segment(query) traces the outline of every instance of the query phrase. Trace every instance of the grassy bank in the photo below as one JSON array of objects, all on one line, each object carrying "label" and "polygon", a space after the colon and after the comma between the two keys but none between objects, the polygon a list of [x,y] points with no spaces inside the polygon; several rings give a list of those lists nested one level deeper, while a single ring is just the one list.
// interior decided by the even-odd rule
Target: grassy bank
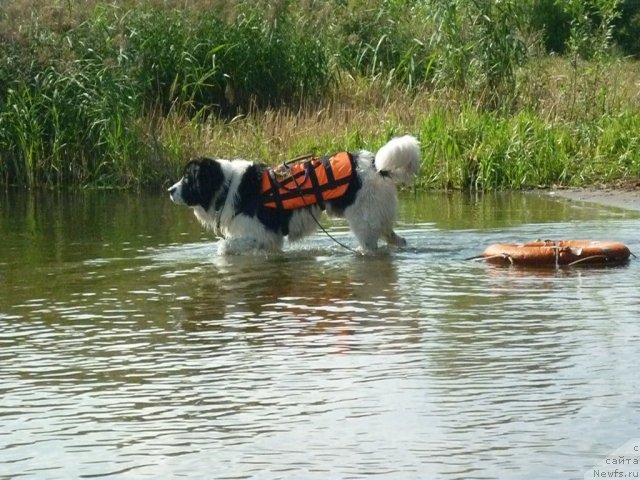
[{"label": "grassy bank", "polygon": [[527,26],[533,2],[402,1],[210,2],[118,2],[106,6],[101,2],[26,1],[0,2],[0,182],[4,185],[60,187],[159,188],[174,180],[187,157],[197,154],[252,158],[273,164],[308,152],[321,154],[340,149],[377,148],[395,134],[413,133],[422,140],[423,166],[418,185],[423,188],[501,189],[606,183],[629,176],[640,176],[640,67],[637,61],[617,58],[610,51],[616,1],[599,0],[599,15],[588,20],[577,10],[563,58],[542,52],[542,36]]},{"label": "grassy bank", "polygon": [[431,103],[428,98],[387,100],[383,106],[373,108],[364,106],[349,108],[331,103],[324,108],[303,113],[271,110],[236,119],[232,122],[213,121],[202,123],[167,120],[156,134],[163,139],[161,143],[172,153],[165,158],[174,158],[179,166],[184,158],[203,152],[227,158],[243,157],[256,158],[272,163],[282,162],[308,152],[321,154],[342,149],[377,149],[392,136],[411,133],[421,139],[423,163],[418,187],[428,189],[442,188],[490,190],[605,184],[627,177],[640,176],[640,115],[634,112],[601,115],[588,121],[574,121],[542,118],[534,111],[524,110],[508,115],[498,115],[492,112],[481,112],[468,107],[458,109]]}]

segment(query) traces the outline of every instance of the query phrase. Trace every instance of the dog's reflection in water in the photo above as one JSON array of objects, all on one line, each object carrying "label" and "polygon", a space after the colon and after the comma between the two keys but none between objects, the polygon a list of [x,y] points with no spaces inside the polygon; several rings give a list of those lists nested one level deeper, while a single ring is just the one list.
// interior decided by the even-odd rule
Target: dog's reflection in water
[{"label": "dog's reflection in water", "polygon": [[[221,334],[219,340],[241,339],[248,342],[288,343],[294,337],[332,333],[344,337],[356,334],[358,329],[386,325],[391,327],[403,317],[401,303],[397,289],[398,275],[393,253],[389,252],[366,256],[330,251],[306,250],[288,252],[266,256],[216,256],[210,270],[206,269],[191,279],[193,295],[183,301],[178,320],[180,328],[189,331],[204,331]],[[343,337],[341,343],[348,344],[348,338]]]}]

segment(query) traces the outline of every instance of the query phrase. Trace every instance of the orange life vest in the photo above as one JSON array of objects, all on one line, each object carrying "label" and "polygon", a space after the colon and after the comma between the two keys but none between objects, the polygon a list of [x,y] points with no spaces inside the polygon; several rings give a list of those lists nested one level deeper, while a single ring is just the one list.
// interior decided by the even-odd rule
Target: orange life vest
[{"label": "orange life vest", "polygon": [[315,158],[291,164],[284,164],[278,167],[266,169],[262,175],[262,187],[263,203],[265,207],[291,210],[317,204],[324,209],[324,201],[337,198],[345,194],[350,180],[354,173],[353,159],[348,152],[340,152],[330,157]]}]

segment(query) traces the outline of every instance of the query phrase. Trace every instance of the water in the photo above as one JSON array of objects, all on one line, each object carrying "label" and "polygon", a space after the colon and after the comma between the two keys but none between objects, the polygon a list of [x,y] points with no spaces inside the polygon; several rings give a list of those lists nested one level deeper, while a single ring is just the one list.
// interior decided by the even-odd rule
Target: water
[{"label": "water", "polygon": [[[478,197],[456,194],[405,195],[399,228],[411,247],[366,258],[354,256],[320,234],[277,255],[217,258],[215,244],[190,214],[161,196],[97,193],[72,196],[46,193],[2,196],[0,206],[0,478],[34,479],[98,478],[331,479],[551,479],[582,478],[604,456],[640,434],[640,378],[636,364],[640,354],[640,260],[618,268],[543,270],[498,267],[465,260],[492,243],[547,238],[615,239],[638,251],[640,214],[557,200],[542,194],[504,194]],[[355,245],[342,223],[331,223],[330,232],[342,241]]]}]

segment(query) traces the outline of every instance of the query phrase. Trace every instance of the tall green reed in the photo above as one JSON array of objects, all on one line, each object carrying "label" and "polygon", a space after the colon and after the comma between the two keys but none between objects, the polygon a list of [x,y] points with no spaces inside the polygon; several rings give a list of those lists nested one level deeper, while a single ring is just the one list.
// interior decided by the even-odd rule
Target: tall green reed
[{"label": "tall green reed", "polygon": [[526,21],[526,12],[522,2],[510,0],[502,2],[469,2],[462,0],[445,1],[429,0],[430,18],[434,25],[432,34],[429,40],[432,51],[432,67],[435,86],[441,89],[453,89],[463,92],[466,103],[472,100],[483,108],[510,110],[517,95],[516,86],[516,75],[518,70],[525,62],[527,53],[522,34],[523,25]]},{"label": "tall green reed", "polygon": [[593,0],[593,2],[584,2],[577,0],[571,0],[561,3],[565,13],[572,19],[569,37],[567,54],[571,60],[570,114],[572,118],[594,117],[607,112],[609,91],[603,79],[611,65],[618,60],[610,55],[612,46],[614,24],[620,13],[620,0]]},{"label": "tall green reed", "polygon": [[[176,111],[186,119],[205,119],[210,115],[229,115],[273,105],[293,107],[304,99],[317,97],[326,89],[332,78],[323,45],[317,37],[303,34],[284,10],[269,19],[259,8],[247,9],[231,20],[221,20],[215,11],[199,12],[148,6],[128,11],[113,5],[98,5],[84,20],[71,28],[50,28],[35,16],[23,35],[0,47],[0,143],[1,173],[9,182],[26,185],[49,184],[136,185],[156,177],[158,161],[151,155],[164,155],[152,131],[139,125],[146,119]],[[25,66],[24,70],[13,70],[14,63]]]},{"label": "tall green reed", "polygon": [[374,2],[359,0],[349,0],[345,2],[337,2],[332,28],[336,35],[327,37],[327,41],[332,44],[332,51],[336,51],[338,64],[341,70],[355,73],[388,86],[399,84],[411,89],[425,84],[429,78],[429,49],[426,41],[431,31],[425,2],[409,2],[405,0],[393,0]]},{"label": "tall green reed", "polygon": [[[205,150],[212,154],[253,156],[267,161],[288,159],[307,149],[322,153],[341,148],[376,148],[393,134],[418,133],[423,141],[424,165],[420,186],[478,189],[516,188],[565,184],[638,174],[638,115],[633,111],[633,96],[618,89],[614,100],[607,71],[611,26],[617,11],[616,0],[597,0],[584,28],[574,23],[573,63],[562,60],[544,62],[532,55],[527,30],[527,2],[512,0],[493,2],[383,0],[374,2],[351,0],[309,4],[284,1],[273,2],[230,1],[225,9],[175,8],[179,2],[148,2],[141,5],[66,2],[56,19],[42,17],[36,12],[18,28],[0,31],[0,176],[8,183],[25,185],[128,186],[161,185],[187,156]],[[597,32],[596,57],[587,58],[579,44],[592,38],[582,33],[590,28]],[[571,65],[555,71],[546,64]]]},{"label": "tall green reed", "polygon": [[159,107],[165,113],[176,106],[191,108],[194,113],[206,108],[208,113],[231,115],[256,107],[295,105],[305,98],[322,95],[331,80],[331,72],[327,66],[327,56],[319,37],[300,31],[286,9],[269,18],[262,9],[248,7],[230,22],[221,19],[216,11],[193,12],[188,10],[151,9],[127,11],[126,50],[140,62],[135,67],[147,106]]},{"label": "tall green reed", "polygon": [[472,108],[455,113],[441,110],[432,112],[423,119],[418,129],[423,145],[423,169],[419,182],[420,187],[485,190],[551,187],[555,185],[575,185],[612,182],[615,178],[640,176],[640,116],[632,112],[615,115],[603,115],[596,121],[577,124],[569,120],[551,125],[533,112],[524,110],[514,115],[506,116],[493,112],[479,112]]}]

